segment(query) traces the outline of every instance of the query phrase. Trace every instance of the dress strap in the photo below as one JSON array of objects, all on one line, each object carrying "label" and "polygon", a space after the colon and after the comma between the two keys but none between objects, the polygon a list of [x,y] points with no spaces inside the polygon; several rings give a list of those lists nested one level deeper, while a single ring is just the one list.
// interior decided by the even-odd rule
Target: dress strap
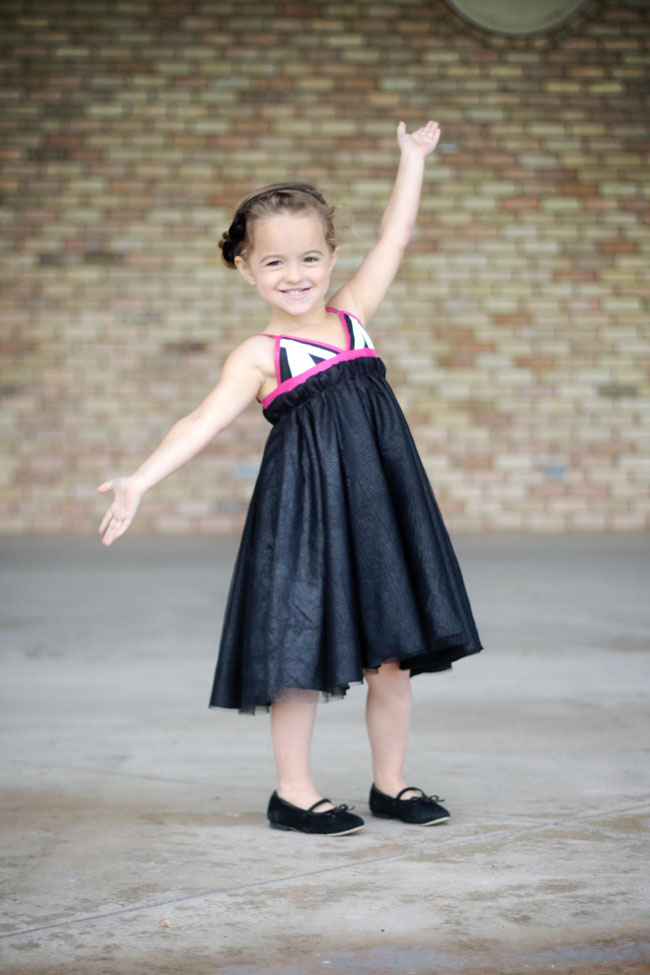
[{"label": "dress strap", "polygon": [[346,312],[342,310],[335,308],[331,306],[326,306],[326,312],[332,312],[337,313],[342,323],[347,330],[345,319]]},{"label": "dress strap", "polygon": [[326,312],[333,312],[337,313],[340,317],[343,322],[346,316],[353,318],[357,321],[361,321],[355,315],[348,311],[335,308],[332,306],[326,306]]}]

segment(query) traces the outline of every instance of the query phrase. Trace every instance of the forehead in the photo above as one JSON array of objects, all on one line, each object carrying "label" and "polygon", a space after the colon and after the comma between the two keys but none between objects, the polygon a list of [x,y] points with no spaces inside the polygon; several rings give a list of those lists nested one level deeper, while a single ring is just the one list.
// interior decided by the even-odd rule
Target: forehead
[{"label": "forehead", "polygon": [[318,215],[312,211],[303,211],[295,213],[279,213],[259,218],[255,222],[252,229],[253,247],[254,251],[280,253],[296,250],[325,249],[327,246],[323,224]]}]

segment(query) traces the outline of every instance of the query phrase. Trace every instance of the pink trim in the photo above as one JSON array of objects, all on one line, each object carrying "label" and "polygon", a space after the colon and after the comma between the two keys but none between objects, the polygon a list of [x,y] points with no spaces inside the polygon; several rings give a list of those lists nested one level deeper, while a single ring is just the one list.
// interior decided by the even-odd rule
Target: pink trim
[{"label": "pink trim", "polygon": [[346,335],[346,349],[349,350],[352,348],[352,334],[348,324],[345,312],[339,311],[339,317],[343,328]]},{"label": "pink trim", "polygon": [[362,357],[377,357],[377,352],[373,349],[365,348],[363,349],[341,351],[338,356],[324,361],[315,365],[309,369],[280,383],[272,392],[262,399],[261,404],[263,408],[267,408],[275,398],[282,393],[287,392],[303,383],[306,379],[315,374],[323,371],[329,368],[336,363]]},{"label": "pink trim", "polygon": [[[279,385],[281,381],[280,368],[280,341],[283,336],[273,335],[270,333],[260,333],[274,338],[274,364],[276,381]],[[260,400],[256,395],[256,401],[263,404],[264,400]]]},{"label": "pink trim", "polygon": [[346,340],[345,348],[341,348],[321,341],[293,335],[286,333],[258,333],[258,334],[276,338],[287,338],[293,340],[325,347],[338,352],[351,351],[352,337],[346,318],[348,316],[358,322],[361,327],[365,329],[365,327],[358,317],[346,311],[337,309],[331,306],[326,306],[326,312],[332,312],[337,313],[341,322]]},{"label": "pink trim", "polygon": [[333,312],[337,313],[344,332],[346,343],[344,351],[348,351],[351,349],[352,341],[352,336],[345,317],[347,313],[338,309],[328,306],[326,308],[326,312]]},{"label": "pink trim", "polygon": [[[346,351],[348,351],[348,346],[344,350],[340,347],[325,343],[319,340],[308,339],[287,334],[272,335],[272,333],[259,333],[259,334],[280,339],[286,338],[291,340],[324,347],[339,353]],[[344,324],[344,332],[349,340],[349,334],[346,326]]]},{"label": "pink trim", "polygon": [[338,314],[346,336],[346,350],[351,350],[353,337],[347,322],[347,317],[354,319],[365,331],[365,327],[359,318],[353,314],[345,310],[341,310],[333,307],[334,306],[326,306],[326,312],[334,312]]},{"label": "pink trim", "polygon": [[281,336],[277,336],[275,339],[274,350],[274,359],[276,379],[279,384],[281,381],[280,352]]},{"label": "pink trim", "polygon": [[283,338],[287,338],[293,341],[297,341],[318,346],[329,349],[338,353],[343,352],[348,350],[339,348],[341,347],[336,346],[320,341],[305,339],[298,339],[292,336],[283,336]]},{"label": "pink trim", "polygon": [[332,306],[327,306],[326,311],[336,312],[340,315],[348,316],[356,321],[365,329],[365,327],[361,321],[357,316],[353,314],[348,311],[342,310],[337,309]]}]

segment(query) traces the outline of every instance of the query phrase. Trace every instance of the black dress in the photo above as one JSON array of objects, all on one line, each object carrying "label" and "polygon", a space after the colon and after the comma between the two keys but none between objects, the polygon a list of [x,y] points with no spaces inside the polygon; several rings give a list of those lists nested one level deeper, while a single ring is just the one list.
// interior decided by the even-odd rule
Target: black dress
[{"label": "black dress", "polygon": [[267,440],[244,527],[228,595],[210,706],[253,712],[297,688],[317,689],[327,696],[343,696],[351,683],[363,681],[363,669],[375,670],[385,661],[396,660],[413,674],[450,669],[452,661],[482,649],[459,566],[428,479],[402,411],[385,376],[385,368],[362,324],[349,313],[339,312],[348,338],[346,349],[290,336],[273,336],[278,387],[262,401],[263,415],[273,426]]}]

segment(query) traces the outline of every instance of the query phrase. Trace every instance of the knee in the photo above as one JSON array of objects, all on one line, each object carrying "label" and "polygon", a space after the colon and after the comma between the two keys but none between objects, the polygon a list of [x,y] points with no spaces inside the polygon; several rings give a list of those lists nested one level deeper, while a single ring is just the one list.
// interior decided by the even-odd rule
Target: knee
[{"label": "knee", "polygon": [[395,698],[402,697],[410,693],[411,688],[410,681],[410,670],[402,670],[397,663],[389,663],[381,666],[378,672],[371,674],[367,673],[366,677],[368,684],[368,692],[376,696],[381,696],[387,698]]}]

